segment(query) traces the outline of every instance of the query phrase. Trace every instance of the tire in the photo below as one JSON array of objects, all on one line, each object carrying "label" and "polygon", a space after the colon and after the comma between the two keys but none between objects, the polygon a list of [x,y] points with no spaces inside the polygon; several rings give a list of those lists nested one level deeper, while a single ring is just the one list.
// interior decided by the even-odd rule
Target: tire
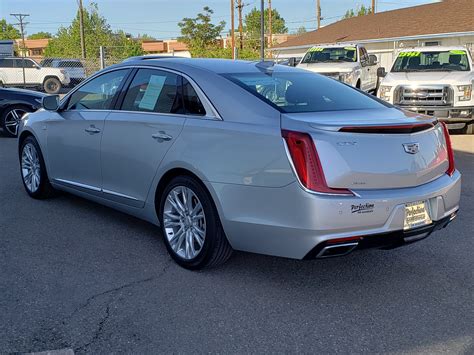
[{"label": "tire", "polygon": [[170,256],[181,266],[187,269],[194,270],[221,265],[228,260],[233,251],[225,235],[215,206],[210,195],[203,185],[197,179],[187,176],[179,176],[172,179],[165,188],[160,198],[159,210],[158,214],[165,244]]},{"label": "tire", "polygon": [[32,112],[32,109],[26,106],[22,105],[13,105],[6,108],[2,114],[0,118],[0,125],[3,130],[4,135],[8,137],[17,137],[18,126],[20,121],[22,117],[25,113]]},{"label": "tire", "polygon": [[471,124],[466,124],[466,125],[463,130],[463,133],[469,135],[473,135],[474,133],[474,123],[469,123]]},{"label": "tire", "polygon": [[[20,149],[20,171],[24,187],[29,196],[35,199],[44,199],[50,197],[54,194],[54,190],[49,181],[43,157],[39,146],[35,138],[29,135],[21,144]],[[31,179],[27,177],[31,175]]]},{"label": "tire", "polygon": [[356,84],[356,88],[359,89],[361,88],[361,83],[359,79]]},{"label": "tire", "polygon": [[51,94],[57,94],[60,92],[61,88],[61,83],[57,78],[53,77],[48,77],[50,78],[45,79],[43,83],[43,89],[46,93]]}]

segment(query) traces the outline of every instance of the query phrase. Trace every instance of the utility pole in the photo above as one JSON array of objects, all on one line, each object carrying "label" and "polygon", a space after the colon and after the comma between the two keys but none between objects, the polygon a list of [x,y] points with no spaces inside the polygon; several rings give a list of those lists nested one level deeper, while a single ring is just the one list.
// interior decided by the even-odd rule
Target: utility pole
[{"label": "utility pole", "polygon": [[231,10],[231,39],[232,55],[232,59],[236,60],[235,51],[235,17],[234,8],[235,10],[234,4],[234,0],[230,0]]},{"label": "utility pole", "polygon": [[321,11],[320,0],[317,0],[317,29],[320,29],[321,19]]},{"label": "utility pole", "polygon": [[261,47],[260,56],[262,61],[264,61],[265,57],[265,24],[264,15],[265,7],[264,0],[261,0],[261,12],[260,16],[261,34],[260,32],[261,40]]},{"label": "utility pole", "polygon": [[372,14],[375,14],[376,8],[376,0],[372,0]]},{"label": "utility pole", "polygon": [[273,41],[272,38],[273,35],[272,30],[272,6],[271,1],[273,0],[268,0],[269,16],[269,21],[268,25],[269,29],[269,40],[268,47],[271,48],[272,46]]},{"label": "utility pole", "polygon": [[82,0],[78,0],[79,12],[80,32],[81,51],[82,55],[82,59],[85,59],[86,57],[85,37],[84,30],[84,24],[83,9],[83,5]]},{"label": "utility pole", "polygon": [[240,45],[240,49],[242,52],[243,48],[243,26],[242,11],[245,4],[242,3],[242,0],[237,0],[238,4],[237,7],[238,11],[238,15],[239,19],[238,18],[239,24],[239,29]]},{"label": "utility pole", "polygon": [[24,18],[28,17],[29,15],[30,14],[25,14],[18,13],[14,14],[10,14],[10,15],[15,17],[19,22],[13,25],[17,25],[20,27],[20,31],[22,39],[22,58],[23,56],[22,65],[23,83],[23,87],[26,88],[25,64],[26,51],[25,38],[25,33],[24,28],[28,23],[29,22],[24,22]]}]

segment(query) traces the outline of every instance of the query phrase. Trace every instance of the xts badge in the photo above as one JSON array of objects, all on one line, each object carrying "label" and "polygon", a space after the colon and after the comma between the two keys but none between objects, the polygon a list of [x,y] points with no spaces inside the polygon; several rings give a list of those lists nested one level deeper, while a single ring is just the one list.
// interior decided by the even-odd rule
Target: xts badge
[{"label": "xts badge", "polygon": [[351,213],[360,213],[358,214],[365,213],[372,213],[374,210],[374,204],[370,203],[364,203],[366,204],[351,205]]}]

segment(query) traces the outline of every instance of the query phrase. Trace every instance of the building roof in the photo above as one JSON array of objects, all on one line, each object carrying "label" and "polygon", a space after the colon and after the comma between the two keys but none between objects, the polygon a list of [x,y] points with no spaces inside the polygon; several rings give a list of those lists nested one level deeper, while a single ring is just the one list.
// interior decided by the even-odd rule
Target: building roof
[{"label": "building roof", "polygon": [[396,38],[424,35],[467,32],[474,32],[474,0],[445,0],[440,2],[372,14],[345,19],[331,24],[314,31],[308,32],[275,46],[274,49],[309,45],[316,44],[355,41]]},{"label": "building roof", "polygon": [[[25,47],[29,49],[37,49],[46,48],[48,44],[49,40],[50,39],[25,39]],[[22,41],[21,39],[17,39],[16,41],[19,46],[22,46]]]}]

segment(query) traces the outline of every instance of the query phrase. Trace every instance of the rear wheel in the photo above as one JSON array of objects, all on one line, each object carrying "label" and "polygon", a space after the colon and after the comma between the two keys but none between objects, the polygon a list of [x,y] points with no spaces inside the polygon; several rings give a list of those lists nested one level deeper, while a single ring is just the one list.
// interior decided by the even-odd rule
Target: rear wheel
[{"label": "rear wheel", "polygon": [[43,89],[46,93],[51,94],[58,94],[60,91],[61,87],[61,83],[58,78],[53,77],[52,77],[45,79],[45,80],[43,84]]},{"label": "rear wheel", "polygon": [[29,135],[22,143],[20,149],[20,163],[22,180],[27,193],[33,198],[38,199],[44,199],[49,197],[55,192],[49,182],[43,157],[38,144],[35,138]]},{"label": "rear wheel", "polygon": [[16,137],[18,133],[18,127],[22,117],[25,114],[32,111],[31,109],[25,106],[21,105],[14,105],[5,109],[3,113],[0,118],[0,125],[3,129],[5,135],[9,137]]},{"label": "rear wheel", "polygon": [[225,262],[232,255],[232,249],[226,238],[213,202],[208,192],[196,179],[188,176],[179,176],[170,181],[162,194],[160,203],[159,216],[165,244],[170,255],[182,267],[193,270],[216,266]]}]

